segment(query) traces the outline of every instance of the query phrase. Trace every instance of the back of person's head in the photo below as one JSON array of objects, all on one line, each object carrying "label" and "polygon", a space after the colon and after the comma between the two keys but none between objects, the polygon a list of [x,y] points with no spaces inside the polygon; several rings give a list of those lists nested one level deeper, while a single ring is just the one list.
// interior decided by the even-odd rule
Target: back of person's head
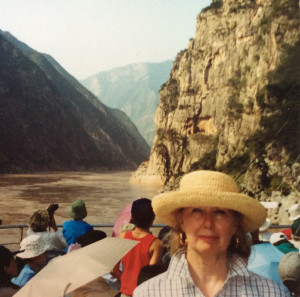
[{"label": "back of person's head", "polygon": [[78,220],[79,221],[84,219],[87,215],[87,210],[84,202],[83,201],[78,199],[79,200],[76,200],[72,203],[71,208],[70,215],[74,220]]},{"label": "back of person's head", "polygon": [[280,278],[285,286],[288,287],[289,291],[295,295],[293,296],[300,296],[300,253],[296,252],[290,252],[286,254],[281,258],[278,268],[278,271]]},{"label": "back of person's head", "polygon": [[151,204],[151,200],[147,198],[140,198],[142,199],[135,200],[132,205],[131,214],[131,223],[132,223],[138,227],[143,228],[149,228],[152,224],[155,217]]},{"label": "back of person's head", "polygon": [[106,233],[100,230],[89,230],[89,231],[85,233],[85,234],[78,237],[76,241],[83,247],[98,241],[103,239],[107,237]]},{"label": "back of person's head", "polygon": [[291,227],[291,231],[293,239],[297,241],[300,241],[300,220],[296,220],[292,225]]},{"label": "back of person's head", "polygon": [[145,266],[142,268],[141,269],[138,276],[137,284],[138,286],[144,282],[166,271],[167,270],[167,266],[165,265],[160,265],[157,264],[153,265],[149,265]]},{"label": "back of person's head", "polygon": [[50,218],[47,210],[36,210],[30,218],[28,224],[30,229],[34,232],[42,232],[47,231],[47,227],[48,227],[50,222]]}]

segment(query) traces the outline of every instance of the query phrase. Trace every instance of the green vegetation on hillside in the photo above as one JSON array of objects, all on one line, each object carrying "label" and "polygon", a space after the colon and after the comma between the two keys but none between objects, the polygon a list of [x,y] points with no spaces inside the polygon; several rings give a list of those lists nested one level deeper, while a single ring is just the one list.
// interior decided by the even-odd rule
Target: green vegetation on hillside
[{"label": "green vegetation on hillside", "polygon": [[223,1],[221,0],[213,0],[211,4],[207,7],[202,10],[202,12],[205,12],[211,10],[216,10],[222,7],[223,5]]},{"label": "green vegetation on hillside", "polygon": [[265,146],[272,137],[282,129],[276,138],[277,145],[284,147],[289,155],[291,162],[295,161],[300,152],[300,120],[299,122],[300,110],[300,40],[293,46],[286,46],[281,58],[280,66],[268,76],[269,82],[267,86],[259,91],[256,99],[258,104],[265,111],[260,124],[263,129],[259,130],[247,140],[247,145],[257,153]]}]

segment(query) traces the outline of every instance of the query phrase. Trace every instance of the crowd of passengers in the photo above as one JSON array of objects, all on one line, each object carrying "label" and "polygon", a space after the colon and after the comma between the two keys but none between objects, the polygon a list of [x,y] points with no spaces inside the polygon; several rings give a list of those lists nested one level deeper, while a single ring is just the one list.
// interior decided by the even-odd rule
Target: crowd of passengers
[{"label": "crowd of passengers", "polygon": [[[105,296],[97,293],[97,286],[107,286],[106,296],[137,297],[176,296],[300,296],[300,204],[294,204],[287,210],[292,227],[275,233],[268,231],[272,221],[266,217],[266,208],[255,199],[239,192],[236,182],[229,176],[219,172],[209,171],[195,171],[184,176],[177,191],[166,192],[158,195],[151,200],[147,198],[140,198],[134,201],[131,208],[131,220],[120,228],[119,237],[140,242],[127,253],[109,274],[101,276],[102,282],[92,282],[66,296]],[[55,210],[52,205],[46,209],[35,211],[29,219],[27,235],[21,242],[19,251],[11,251],[4,246],[0,246],[0,297],[12,297],[51,261],[107,237],[106,233],[100,230],[96,230],[84,220],[87,216],[87,209],[83,200],[76,200],[71,204],[70,219],[63,224],[62,231],[58,230],[55,219]],[[156,216],[167,225],[155,237],[150,230]],[[276,266],[267,258],[273,253],[277,258]],[[90,295],[80,290],[90,285]],[[267,260],[263,269],[261,263],[262,256]]]}]

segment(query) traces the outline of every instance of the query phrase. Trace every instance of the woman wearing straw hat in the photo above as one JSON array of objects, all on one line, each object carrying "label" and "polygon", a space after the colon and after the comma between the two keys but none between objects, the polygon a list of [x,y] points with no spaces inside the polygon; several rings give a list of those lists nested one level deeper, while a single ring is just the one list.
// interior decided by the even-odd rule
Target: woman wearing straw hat
[{"label": "woman wearing straw hat", "polygon": [[206,171],[195,171],[184,176],[181,181],[179,191],[159,194],[152,201],[154,212],[162,221],[173,228],[174,235],[171,247],[172,258],[168,270],[164,273],[145,282],[134,291],[133,297],[149,296],[153,297],[160,296],[242,296],[290,296],[288,290],[283,286],[249,271],[247,267],[247,260],[250,254],[250,243],[246,233],[257,229],[264,223],[266,216],[265,208],[256,200],[246,195],[239,193],[237,183],[229,176],[220,172]]}]

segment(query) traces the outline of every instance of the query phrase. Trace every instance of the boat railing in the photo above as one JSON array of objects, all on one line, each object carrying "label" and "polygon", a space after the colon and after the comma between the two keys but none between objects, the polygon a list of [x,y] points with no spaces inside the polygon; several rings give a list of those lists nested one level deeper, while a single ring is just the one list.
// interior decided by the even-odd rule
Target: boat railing
[{"label": "boat railing", "polygon": [[[16,243],[20,243],[22,240],[24,236],[24,230],[28,229],[28,225],[26,224],[16,224],[12,225],[0,225],[0,230],[12,229],[18,229],[20,230],[20,234],[19,241]],[[102,228],[113,228],[115,224],[111,223],[102,223],[100,224],[90,224],[95,228],[93,229]],[[167,225],[161,224],[153,224],[151,228],[162,228]],[[63,224],[57,224],[58,229],[62,228]],[[15,242],[11,243],[7,243],[10,244],[14,244]]]},{"label": "boat railing", "polygon": [[[24,230],[29,228],[27,224],[15,224],[13,225],[0,225],[0,230],[3,229],[19,229],[20,231],[20,238],[18,242],[16,243],[20,243],[22,240],[24,236]],[[113,228],[114,226],[114,224],[110,223],[102,223],[98,224],[91,224],[95,229],[100,228]],[[289,228],[292,226],[290,225],[271,225],[269,228],[270,230],[275,229],[284,229]],[[162,228],[166,226],[165,224],[153,224],[151,228]],[[61,224],[57,224],[58,229],[59,228],[62,228],[63,225]]]}]

